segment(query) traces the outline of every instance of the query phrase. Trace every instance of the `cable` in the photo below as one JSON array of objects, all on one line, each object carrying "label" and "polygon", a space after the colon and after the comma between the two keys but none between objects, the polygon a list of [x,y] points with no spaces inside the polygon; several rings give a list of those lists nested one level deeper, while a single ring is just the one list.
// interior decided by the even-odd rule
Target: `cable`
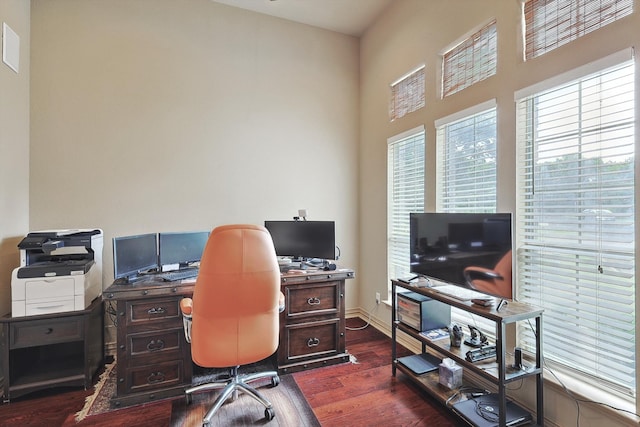
[{"label": "cable", "polygon": [[108,301],[105,307],[105,311],[111,320],[113,324],[116,328],[118,323],[117,318],[117,312],[113,305],[113,301]]},{"label": "cable", "polygon": [[[577,413],[576,422],[576,426],[580,427],[580,403],[604,406],[613,410],[627,413],[636,417],[636,418],[640,418],[640,414],[621,408],[602,402],[584,399],[579,398],[572,393],[562,381],[547,364],[543,354],[541,358],[544,369],[548,371],[555,378],[567,395],[569,397],[573,400],[576,406]],[[529,318],[528,323],[533,335],[537,338],[534,328]]]},{"label": "cable", "polygon": [[380,303],[375,303],[375,305],[372,309],[368,311],[368,319],[365,325],[360,327],[354,328],[346,327],[346,330],[354,331],[363,330],[369,326],[370,324],[373,313],[378,310],[377,309]]}]

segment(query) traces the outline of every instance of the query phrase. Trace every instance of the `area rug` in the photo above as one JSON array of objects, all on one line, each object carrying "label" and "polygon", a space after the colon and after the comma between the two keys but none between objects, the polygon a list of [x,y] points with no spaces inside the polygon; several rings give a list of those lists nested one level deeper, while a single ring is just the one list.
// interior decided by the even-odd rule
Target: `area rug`
[{"label": "area rug", "polygon": [[[267,425],[271,427],[319,427],[320,424],[291,374],[280,375],[280,384],[276,387],[271,387],[268,380],[264,380],[264,386],[258,382],[254,383],[261,393],[273,404],[276,415],[272,421],[267,423],[264,418],[264,407],[249,396],[240,393],[237,400],[226,403],[219,411],[212,421],[211,426],[244,426]],[[83,421],[83,425],[91,425],[91,421],[100,419],[102,414],[115,412],[134,411],[140,409],[142,405],[116,409],[111,406],[110,400],[116,389],[116,372],[115,362],[106,366],[97,383],[93,394],[87,397],[84,408],[75,415],[75,423]],[[213,391],[194,395],[191,404],[187,405],[185,397],[174,398],[171,403],[171,420],[166,423],[172,427],[189,427],[202,425],[202,419],[206,412],[214,403],[217,393]],[[209,378],[219,375],[219,372],[195,374],[193,384],[198,384]]]}]

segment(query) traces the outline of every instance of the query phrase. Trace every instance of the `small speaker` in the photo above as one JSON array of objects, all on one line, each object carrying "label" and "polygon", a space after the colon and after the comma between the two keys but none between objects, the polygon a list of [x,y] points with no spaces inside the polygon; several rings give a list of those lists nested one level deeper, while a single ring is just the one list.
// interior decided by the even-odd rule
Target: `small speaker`
[{"label": "small speaker", "polygon": [[522,349],[519,347],[515,347],[514,350],[514,363],[513,367],[516,369],[522,369]]}]

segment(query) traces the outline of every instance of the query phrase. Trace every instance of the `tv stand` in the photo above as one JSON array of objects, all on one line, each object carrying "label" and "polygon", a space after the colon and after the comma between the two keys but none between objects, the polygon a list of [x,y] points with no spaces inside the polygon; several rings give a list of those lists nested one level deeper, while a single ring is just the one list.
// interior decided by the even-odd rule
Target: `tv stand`
[{"label": "tv stand", "polygon": [[[442,403],[448,405],[457,390],[449,390],[439,384],[439,371],[418,375],[397,360],[397,332],[400,331],[419,342],[424,354],[429,347],[430,352],[441,358],[451,358],[467,372],[471,372],[484,380],[488,381],[497,388],[499,412],[498,426],[506,426],[507,385],[512,382],[522,380],[526,377],[534,376],[536,384],[536,426],[544,426],[543,395],[543,372],[541,348],[542,309],[526,304],[509,300],[507,304],[501,303],[497,306],[481,306],[474,303],[453,298],[428,287],[420,287],[397,280],[392,280],[392,323],[392,374],[395,378],[397,370],[407,375],[409,379]],[[412,327],[400,321],[397,317],[397,293],[405,290],[417,293],[484,318],[494,322],[495,328],[495,350],[487,346],[478,348],[463,344],[458,347],[451,347],[449,339],[431,340]],[[536,346],[534,358],[528,364],[526,369],[512,369],[519,362],[506,363],[506,325],[535,319]],[[484,359],[483,349],[496,352],[494,356]],[[469,381],[465,374],[464,382]]]}]

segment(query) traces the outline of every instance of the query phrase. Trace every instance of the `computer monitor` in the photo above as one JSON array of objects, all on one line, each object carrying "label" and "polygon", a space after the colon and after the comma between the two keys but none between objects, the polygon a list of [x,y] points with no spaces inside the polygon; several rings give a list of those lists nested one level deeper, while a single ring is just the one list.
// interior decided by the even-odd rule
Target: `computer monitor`
[{"label": "computer monitor", "polygon": [[113,250],[114,278],[117,279],[125,278],[129,280],[135,280],[141,273],[158,267],[157,242],[157,235],[153,233],[136,235],[119,237],[113,237]]},{"label": "computer monitor", "polygon": [[192,232],[167,232],[159,233],[159,262],[160,266],[175,265],[179,267],[185,267],[189,265],[200,261],[205,246],[209,237],[209,231],[194,231]]},{"label": "computer monitor", "polygon": [[292,257],[297,260],[314,259],[331,260],[335,259],[335,221],[265,221],[265,226],[272,236],[276,253],[279,256]]}]

